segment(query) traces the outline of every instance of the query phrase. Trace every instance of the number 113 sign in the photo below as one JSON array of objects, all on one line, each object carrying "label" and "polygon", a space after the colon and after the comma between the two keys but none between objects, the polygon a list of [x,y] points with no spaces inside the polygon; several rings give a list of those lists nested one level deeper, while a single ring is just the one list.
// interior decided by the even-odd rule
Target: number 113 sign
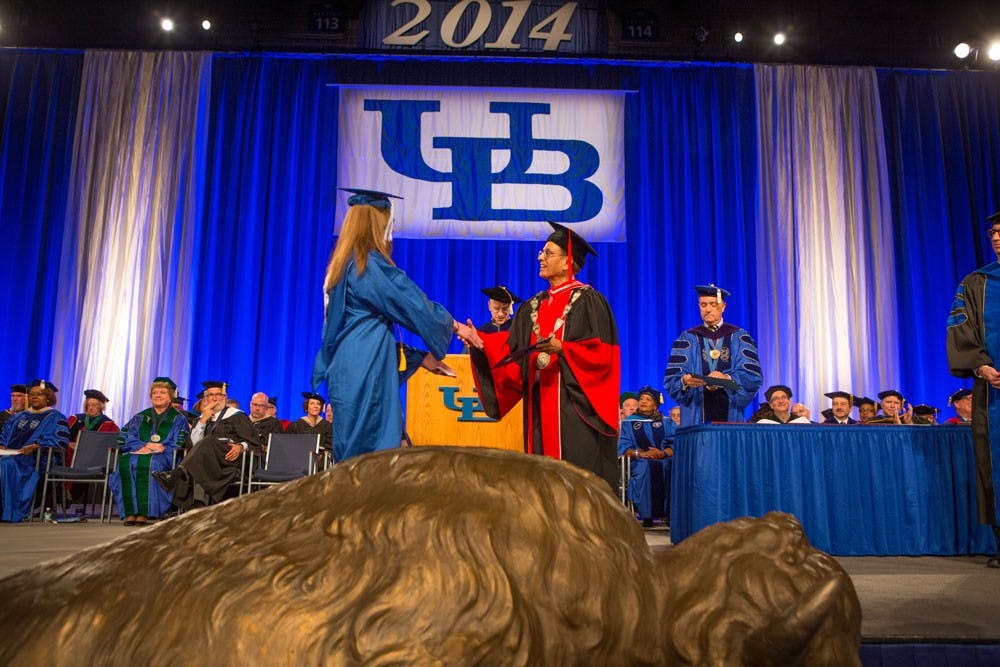
[{"label": "number 113 sign", "polygon": [[606,51],[606,29],[603,14],[596,1],[562,2],[551,0],[506,0],[499,2],[484,0],[387,0],[369,2],[362,16],[362,31],[364,47],[374,49],[408,49],[426,51],[450,50],[561,53],[601,53]]}]

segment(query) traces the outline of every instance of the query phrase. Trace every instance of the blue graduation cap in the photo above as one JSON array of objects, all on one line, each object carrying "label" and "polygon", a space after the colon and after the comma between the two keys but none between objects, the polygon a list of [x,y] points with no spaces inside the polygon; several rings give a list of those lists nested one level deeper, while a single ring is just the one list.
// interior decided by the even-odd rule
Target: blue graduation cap
[{"label": "blue graduation cap", "polygon": [[965,388],[956,391],[949,396],[948,401],[949,406],[971,394],[972,394],[972,390]]},{"label": "blue graduation cap", "polygon": [[365,205],[369,205],[381,209],[390,209],[392,205],[390,199],[404,199],[400,196],[394,195],[378,191],[352,188],[342,188],[340,190],[351,194],[347,201],[348,206]]},{"label": "blue graduation cap", "polygon": [[730,292],[713,284],[710,283],[706,285],[695,285],[694,288],[699,296],[708,296],[715,297],[718,301],[723,302],[730,296]]},{"label": "blue graduation cap", "polygon": [[318,401],[325,406],[326,402],[322,396],[315,392],[302,392],[302,397],[307,400],[311,400],[313,399]]},{"label": "blue graduation cap", "polygon": [[35,379],[29,384],[29,388],[41,387],[43,389],[50,388],[54,393],[59,391],[58,387],[51,382],[43,379]]},{"label": "blue graduation cap", "polygon": [[100,390],[92,389],[88,389],[83,392],[86,399],[95,399],[105,404],[109,402],[109,398],[105,395]]},{"label": "blue graduation cap", "polygon": [[638,396],[642,396],[644,394],[649,395],[658,405],[663,403],[662,395],[660,391],[650,385],[646,385],[636,391]]},{"label": "blue graduation cap", "polygon": [[767,388],[764,393],[766,401],[770,401],[774,393],[778,391],[781,391],[785,393],[789,399],[792,398],[793,394],[791,388],[785,385],[777,384],[778,385],[773,385]]}]

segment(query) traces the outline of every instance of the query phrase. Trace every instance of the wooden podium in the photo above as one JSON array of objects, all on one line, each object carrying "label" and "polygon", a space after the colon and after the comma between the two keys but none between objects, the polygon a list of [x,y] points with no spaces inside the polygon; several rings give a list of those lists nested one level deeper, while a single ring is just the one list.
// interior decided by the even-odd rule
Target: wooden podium
[{"label": "wooden podium", "polygon": [[457,374],[456,378],[434,374],[420,368],[408,381],[406,429],[414,445],[439,445],[485,447],[523,451],[522,406],[520,402],[500,421],[491,420],[481,408],[475,388],[469,354],[454,354],[446,356],[445,361]]}]

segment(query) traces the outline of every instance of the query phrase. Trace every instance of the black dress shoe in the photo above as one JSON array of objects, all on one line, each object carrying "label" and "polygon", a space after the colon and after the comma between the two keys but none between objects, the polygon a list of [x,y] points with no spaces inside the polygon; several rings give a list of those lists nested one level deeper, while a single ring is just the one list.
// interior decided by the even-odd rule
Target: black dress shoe
[{"label": "black dress shoe", "polygon": [[647,518],[642,521],[642,524],[643,528],[652,528],[654,527],[654,523],[652,519],[651,518]]},{"label": "black dress shoe", "polygon": [[986,566],[989,568],[1000,568],[1000,558],[996,557],[993,557],[988,559]]},{"label": "black dress shoe", "polygon": [[165,491],[172,491],[175,485],[175,482],[170,473],[161,471],[152,471],[150,474]]}]

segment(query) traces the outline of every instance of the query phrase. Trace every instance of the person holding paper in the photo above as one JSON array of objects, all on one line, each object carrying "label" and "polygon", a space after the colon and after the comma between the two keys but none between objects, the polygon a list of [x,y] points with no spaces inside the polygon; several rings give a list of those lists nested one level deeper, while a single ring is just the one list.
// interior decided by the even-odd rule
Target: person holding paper
[{"label": "person holding paper", "polygon": [[[45,380],[34,380],[27,388],[27,409],[18,413],[8,420],[0,431],[0,492],[2,492],[2,514],[0,520],[7,522],[20,522],[29,515],[40,472],[36,471],[36,458],[39,448],[53,448],[64,450],[68,442],[69,433],[66,418],[62,413],[55,409],[57,386]],[[44,456],[40,464],[45,465]]]},{"label": "person holding paper", "polygon": [[681,427],[710,422],[743,422],[744,408],[751,402],[763,381],[756,344],[751,335],[740,327],[722,321],[729,292],[712,284],[695,286],[702,320],[702,324],[684,332],[674,341],[664,378],[664,390],[681,406]]},{"label": "person holding paper", "polygon": [[487,415],[498,420],[523,398],[524,402],[524,451],[565,460],[604,478],[612,488],[617,488],[618,470],[616,461],[620,364],[617,330],[608,301],[597,290],[573,277],[583,266],[587,255],[598,255],[578,233],[552,222],[553,230],[538,255],[539,274],[550,286],[525,302],[516,312],[507,337],[486,335],[470,341],[470,357],[480,400]]}]

